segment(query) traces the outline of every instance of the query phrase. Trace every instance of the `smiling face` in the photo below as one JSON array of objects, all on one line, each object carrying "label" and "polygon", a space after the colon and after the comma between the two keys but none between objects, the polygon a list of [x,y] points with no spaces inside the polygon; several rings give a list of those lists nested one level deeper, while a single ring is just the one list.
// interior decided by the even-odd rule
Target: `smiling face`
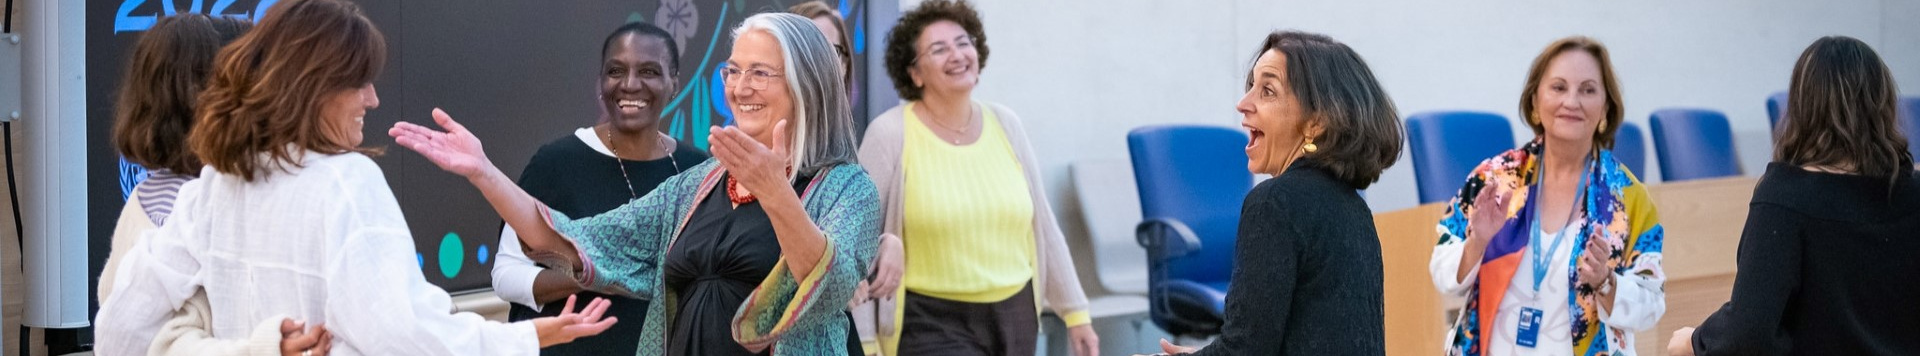
[{"label": "smiling face", "polygon": [[978,82],[979,67],[978,54],[973,38],[958,24],[952,21],[941,20],[927,26],[915,42],[917,56],[909,71],[914,81],[929,92],[950,93],[969,93]]},{"label": "smiling face", "polygon": [[364,118],[367,110],[379,107],[379,100],[373,84],[367,84],[362,87],[343,89],[325,95],[321,110],[321,120],[336,143],[344,147],[358,147],[363,140]]},{"label": "smiling face", "polygon": [[789,119],[795,115],[793,96],[785,76],[783,51],[777,40],[768,30],[754,29],[741,34],[736,38],[731,55],[726,64],[730,71],[737,69],[740,73],[730,76],[726,84],[725,91],[732,108],[737,127],[763,144],[770,145],[772,141],[772,128],[777,121]]},{"label": "smiling face", "polygon": [[1286,65],[1287,57],[1279,50],[1268,50],[1258,58],[1249,74],[1248,90],[1235,108],[1243,115],[1242,125],[1249,133],[1249,144],[1244,148],[1248,158],[1247,168],[1251,172],[1278,175],[1301,153],[1300,148],[1307,137],[1320,127],[1316,124],[1302,125],[1308,121],[1301,105],[1290,86]]},{"label": "smiling face", "polygon": [[1550,62],[1535,92],[1533,117],[1540,121],[1549,147],[1591,147],[1600,123],[1606,120],[1608,100],[1598,60],[1591,54],[1577,49],[1558,53]]},{"label": "smiling face", "polygon": [[656,128],[662,115],[666,97],[676,83],[671,66],[672,61],[665,39],[634,33],[628,33],[619,36],[608,44],[601,66],[599,93],[604,112],[615,129],[630,132]]}]

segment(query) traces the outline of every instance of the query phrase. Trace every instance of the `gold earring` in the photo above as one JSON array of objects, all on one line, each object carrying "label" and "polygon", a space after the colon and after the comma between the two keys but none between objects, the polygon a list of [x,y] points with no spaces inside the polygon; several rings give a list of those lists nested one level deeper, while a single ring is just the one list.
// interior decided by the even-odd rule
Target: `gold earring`
[{"label": "gold earring", "polygon": [[1317,151],[1317,146],[1313,143],[1311,138],[1307,138],[1302,148],[1305,152],[1312,153]]}]

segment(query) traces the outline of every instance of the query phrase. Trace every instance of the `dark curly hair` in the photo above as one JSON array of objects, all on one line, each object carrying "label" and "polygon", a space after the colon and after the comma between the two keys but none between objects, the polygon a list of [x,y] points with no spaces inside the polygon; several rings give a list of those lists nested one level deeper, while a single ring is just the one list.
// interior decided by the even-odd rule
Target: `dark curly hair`
[{"label": "dark curly hair", "polygon": [[923,95],[923,89],[913,83],[909,70],[918,56],[915,43],[927,27],[939,21],[951,21],[962,27],[973,39],[973,45],[977,51],[979,69],[984,70],[990,53],[987,41],[978,12],[967,0],[930,0],[920,4],[917,8],[902,14],[895,26],[888,34],[885,56],[886,69],[900,98],[910,101],[919,101]]}]

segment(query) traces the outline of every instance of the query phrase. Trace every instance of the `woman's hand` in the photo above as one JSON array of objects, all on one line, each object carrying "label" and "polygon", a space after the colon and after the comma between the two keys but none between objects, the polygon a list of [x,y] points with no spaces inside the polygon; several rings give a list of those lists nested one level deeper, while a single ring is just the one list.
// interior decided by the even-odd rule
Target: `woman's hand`
[{"label": "woman's hand", "polygon": [[1579,282],[1592,288],[1596,291],[1601,291],[1601,286],[1613,278],[1612,269],[1607,266],[1614,250],[1613,246],[1603,234],[1597,234],[1589,239],[1585,253],[1582,254],[1578,268]]},{"label": "woman's hand", "polygon": [[1467,233],[1467,238],[1470,246],[1478,245],[1483,246],[1505,225],[1510,209],[1507,193],[1511,190],[1503,189],[1495,178],[1488,178],[1473,201],[1473,210],[1469,218],[1469,227]]},{"label": "woman's hand", "polygon": [[302,323],[297,323],[290,319],[283,319],[280,329],[281,335],[280,348],[282,356],[323,356],[329,353],[331,341],[331,335],[323,326],[317,325],[306,329]]},{"label": "woman's hand", "polygon": [[1670,356],[1692,356],[1695,354],[1692,348],[1692,337],[1695,331],[1694,327],[1683,327],[1673,333],[1666,350]]},{"label": "woman's hand", "polygon": [[1499,179],[1491,177],[1484,180],[1484,184],[1474,198],[1469,217],[1465,244],[1455,279],[1463,282],[1470,272],[1478,266],[1492,237],[1506,224],[1510,205],[1509,194],[1513,189],[1506,189]]},{"label": "woman's hand", "polygon": [[471,179],[484,173],[489,169],[494,168],[486,156],[479,139],[439,108],[434,108],[431,113],[435,123],[447,131],[443,132],[407,122],[397,122],[388,132],[399,145],[420,153],[443,170]]},{"label": "woman's hand", "polygon": [[1084,324],[1082,325],[1069,328],[1070,344],[1072,351],[1075,356],[1099,356],[1099,342],[1098,337],[1090,324]]},{"label": "woman's hand", "polygon": [[787,147],[788,121],[782,120],[774,124],[771,148],[755,140],[737,127],[714,127],[710,129],[709,143],[712,157],[718,160],[732,178],[739,181],[742,186],[757,196],[762,192],[773,192],[783,190],[791,190],[788,178],[788,170],[791,164]]},{"label": "woman's hand", "polygon": [[608,300],[601,298],[596,298],[576,314],[573,310],[576,297],[569,296],[561,314],[553,317],[536,318],[532,321],[536,328],[541,348],[570,342],[578,338],[596,335],[606,330],[618,321],[616,316],[600,319],[610,304]]},{"label": "woman's hand", "polygon": [[871,281],[867,286],[869,298],[878,299],[890,298],[894,295],[896,288],[900,287],[904,269],[904,257],[903,244],[898,236],[891,234],[882,234]]},{"label": "woman's hand", "polygon": [[1160,345],[1164,353],[1170,355],[1184,354],[1197,352],[1199,348],[1186,347],[1175,345],[1164,339],[1160,339]]}]

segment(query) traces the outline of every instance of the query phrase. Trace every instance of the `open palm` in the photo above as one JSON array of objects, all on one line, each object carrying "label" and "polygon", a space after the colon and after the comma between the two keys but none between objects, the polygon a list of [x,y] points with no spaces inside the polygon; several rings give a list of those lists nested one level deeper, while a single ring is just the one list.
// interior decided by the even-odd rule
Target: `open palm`
[{"label": "open palm", "polygon": [[492,166],[484,152],[480,140],[462,125],[455,121],[441,109],[435,108],[431,113],[436,124],[447,131],[444,132],[404,121],[398,122],[388,132],[396,141],[400,145],[421,154],[443,170],[466,177],[475,177]]}]

